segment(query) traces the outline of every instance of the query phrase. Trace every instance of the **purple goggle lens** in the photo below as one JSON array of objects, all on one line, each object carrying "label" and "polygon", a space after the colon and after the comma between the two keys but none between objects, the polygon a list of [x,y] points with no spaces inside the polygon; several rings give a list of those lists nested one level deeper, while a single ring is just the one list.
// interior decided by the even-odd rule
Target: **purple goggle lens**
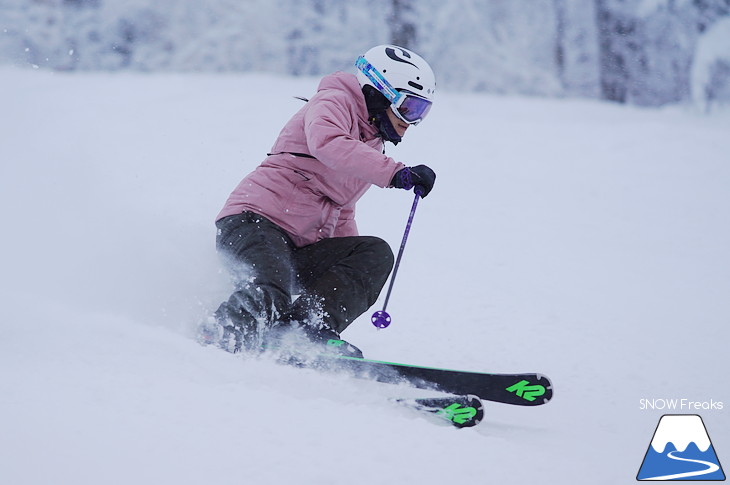
[{"label": "purple goggle lens", "polygon": [[405,92],[401,92],[402,96],[394,106],[393,104],[394,111],[397,116],[404,121],[410,124],[417,124],[424,119],[430,110],[432,103],[431,101],[413,94]]}]

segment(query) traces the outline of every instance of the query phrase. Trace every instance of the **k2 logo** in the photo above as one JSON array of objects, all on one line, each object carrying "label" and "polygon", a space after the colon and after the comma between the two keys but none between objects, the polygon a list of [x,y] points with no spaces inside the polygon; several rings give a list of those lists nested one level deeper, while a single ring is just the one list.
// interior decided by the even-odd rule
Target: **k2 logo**
[{"label": "k2 logo", "polygon": [[522,398],[528,401],[535,401],[537,397],[545,394],[546,390],[542,385],[530,385],[529,381],[523,380],[505,389],[508,392],[514,392],[517,396]]},{"label": "k2 logo", "polygon": [[454,403],[439,411],[438,414],[444,416],[445,418],[458,424],[463,424],[468,422],[474,418],[477,414],[477,410],[473,407],[461,407],[459,403]]}]

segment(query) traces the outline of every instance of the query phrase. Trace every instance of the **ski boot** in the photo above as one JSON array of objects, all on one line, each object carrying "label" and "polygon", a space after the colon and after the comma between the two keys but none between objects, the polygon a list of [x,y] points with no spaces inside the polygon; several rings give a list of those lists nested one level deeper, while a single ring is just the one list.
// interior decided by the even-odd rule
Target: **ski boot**
[{"label": "ski boot", "polygon": [[260,341],[257,322],[248,312],[230,312],[227,308],[222,306],[212,315],[206,318],[198,328],[197,339],[201,345],[215,345],[224,350],[233,353],[258,351],[260,347]]},{"label": "ski boot", "polygon": [[264,340],[263,349],[274,356],[278,362],[301,367],[317,367],[319,361],[327,357],[342,357],[363,358],[363,354],[360,349],[344,340],[333,330],[329,328],[316,329],[309,325],[296,322],[278,324],[268,332]]},{"label": "ski boot", "polygon": [[213,345],[218,345],[223,336],[223,328],[215,317],[214,315],[208,315],[198,327],[196,335],[196,339],[198,343],[204,346]]},{"label": "ski boot", "polygon": [[335,331],[326,326],[320,329],[315,329],[311,327],[306,327],[305,332],[310,341],[316,345],[320,345],[324,344],[324,353],[341,357],[364,358],[362,351],[357,347],[350,343],[341,339],[339,334]]}]

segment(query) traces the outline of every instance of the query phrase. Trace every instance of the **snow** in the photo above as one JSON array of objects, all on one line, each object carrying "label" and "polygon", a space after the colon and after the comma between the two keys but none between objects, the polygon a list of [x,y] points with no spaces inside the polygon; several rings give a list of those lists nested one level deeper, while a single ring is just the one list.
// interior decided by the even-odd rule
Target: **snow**
[{"label": "snow", "polygon": [[[484,423],[467,431],[438,426],[385,400],[414,391],[287,368],[198,346],[190,337],[195,324],[229,294],[230,286],[215,254],[213,219],[238,180],[260,162],[284,122],[301,105],[292,95],[310,96],[318,79],[254,75],[68,74],[4,68],[0,72],[0,215],[5,228],[0,255],[0,326],[0,466],[4,484],[278,483],[331,484],[496,482],[501,483],[632,483],[663,410],[640,410],[640,399],[673,398],[730,403],[725,381],[730,317],[730,158],[730,114],[721,110],[705,115],[686,108],[641,109],[583,100],[549,100],[440,92],[430,117],[387,153],[410,164],[427,163],[439,174],[435,191],[419,204],[389,308],[394,324],[377,331],[364,315],[344,335],[372,358],[483,371],[539,371],[552,377],[556,398],[544,407],[526,408],[487,403]],[[399,245],[413,196],[403,191],[373,188],[358,205],[359,229]],[[720,459],[730,450],[730,423],[720,409],[701,412]]]}]

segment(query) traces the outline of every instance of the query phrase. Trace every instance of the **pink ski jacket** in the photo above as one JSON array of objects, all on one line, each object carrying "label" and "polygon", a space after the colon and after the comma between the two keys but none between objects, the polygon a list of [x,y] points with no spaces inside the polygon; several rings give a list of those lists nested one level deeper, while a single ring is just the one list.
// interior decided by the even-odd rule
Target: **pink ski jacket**
[{"label": "pink ski jacket", "polygon": [[286,231],[299,248],[325,238],[359,235],[354,218],[356,203],[372,184],[387,188],[395,173],[405,166],[384,155],[382,139],[376,136],[378,130],[369,123],[365,99],[355,75],[342,72],[338,72],[322,78],[316,94],[294,115],[281,131],[268,157],[252,172],[243,179],[230,195],[216,220],[248,210],[266,217]]}]

